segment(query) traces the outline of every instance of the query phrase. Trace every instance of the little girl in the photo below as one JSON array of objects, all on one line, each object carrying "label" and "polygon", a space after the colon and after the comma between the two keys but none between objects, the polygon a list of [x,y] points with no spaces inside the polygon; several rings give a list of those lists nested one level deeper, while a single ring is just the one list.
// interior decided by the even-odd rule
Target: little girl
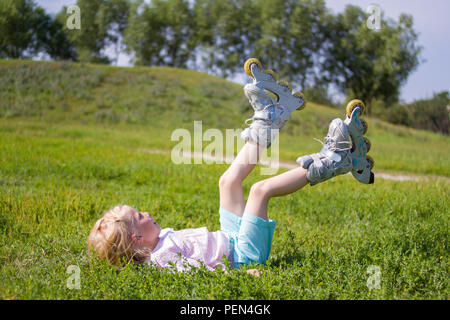
[{"label": "little girl", "polygon": [[[301,166],[284,173],[258,182],[251,187],[247,201],[245,202],[241,184],[254,168],[263,149],[269,146],[294,110],[274,101],[256,82],[244,86],[245,93],[256,112],[251,126],[242,132],[242,136],[247,142],[227,170],[219,179],[220,201],[220,231],[210,232],[206,227],[193,229],[175,230],[168,228],[162,229],[147,212],[142,212],[125,205],[119,205],[106,212],[103,217],[96,222],[89,236],[88,247],[113,265],[119,266],[132,261],[138,264],[150,264],[162,268],[168,267],[180,271],[189,270],[192,266],[197,267],[203,266],[210,270],[217,268],[226,269],[223,258],[227,258],[233,267],[238,268],[243,265],[264,264],[269,257],[276,221],[268,219],[268,203],[271,198],[290,194],[302,188],[307,184],[314,185],[335,176],[349,172],[353,169],[352,160],[351,139],[346,124],[340,119],[336,119],[331,122],[321,153],[300,157],[297,161]],[[359,100],[354,106],[364,108],[363,104]],[[297,108],[303,107],[303,99]]]}]

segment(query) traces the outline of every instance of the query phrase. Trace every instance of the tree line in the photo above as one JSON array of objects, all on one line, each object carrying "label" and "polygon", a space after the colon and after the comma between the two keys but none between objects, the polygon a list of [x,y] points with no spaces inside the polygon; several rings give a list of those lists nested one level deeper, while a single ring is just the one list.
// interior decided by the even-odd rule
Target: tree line
[{"label": "tree line", "polygon": [[[327,8],[324,0],[154,0],[150,2],[142,0],[77,0],[76,4],[80,9],[81,29],[69,30],[66,24],[69,15],[65,6],[54,17],[48,14],[32,0],[1,0],[0,5],[0,58],[33,58],[40,54],[55,60],[67,60],[84,62],[114,64],[120,53],[125,52],[131,56],[135,65],[169,66],[194,69],[226,77],[240,72],[244,61],[250,57],[258,57],[266,67],[271,67],[281,77],[298,83],[319,102],[332,103],[327,90],[332,85],[349,98],[358,97],[367,102],[370,114],[374,105],[381,109],[388,108],[398,102],[400,89],[410,75],[419,65],[421,48],[417,40],[417,33],[414,29],[412,16],[403,14],[396,20],[387,18],[381,13],[381,30],[373,30],[367,26],[368,13],[360,7],[348,5],[342,13],[335,14]],[[114,51],[113,55],[105,53],[107,48]]]}]

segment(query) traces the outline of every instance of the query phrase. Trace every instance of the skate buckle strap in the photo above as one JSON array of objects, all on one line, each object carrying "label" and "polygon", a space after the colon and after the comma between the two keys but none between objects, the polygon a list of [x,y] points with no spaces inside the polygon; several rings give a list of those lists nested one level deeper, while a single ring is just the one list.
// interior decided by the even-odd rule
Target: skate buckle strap
[{"label": "skate buckle strap", "polygon": [[320,153],[321,154],[330,159],[336,162],[340,162],[342,158],[339,154],[335,152],[330,150],[327,146],[328,145],[324,145]]},{"label": "skate buckle strap", "polygon": [[255,111],[253,118],[255,120],[266,120],[274,121],[276,116],[274,112],[270,112],[273,111],[268,108],[264,108],[266,109],[259,111]]}]

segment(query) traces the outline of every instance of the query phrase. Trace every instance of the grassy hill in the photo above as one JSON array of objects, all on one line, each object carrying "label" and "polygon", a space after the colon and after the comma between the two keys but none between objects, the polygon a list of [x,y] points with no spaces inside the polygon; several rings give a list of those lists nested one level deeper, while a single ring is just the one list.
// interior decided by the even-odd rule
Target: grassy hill
[{"label": "grassy hill", "polygon": [[[271,256],[267,265],[257,267],[264,272],[260,278],[254,278],[238,270],[231,270],[230,274],[200,270],[181,275],[162,270],[129,266],[120,272],[89,257],[86,252],[87,236],[95,220],[107,209],[118,203],[124,203],[149,212],[161,226],[177,229],[207,226],[212,232],[219,228],[218,209],[219,201],[218,178],[227,169],[227,164],[175,165],[168,154],[147,152],[151,150],[170,150],[177,143],[169,139],[175,128],[192,129],[194,120],[203,120],[203,128],[243,128],[245,119],[252,115],[241,86],[194,71],[165,68],[122,68],[64,63],[0,61],[0,298],[5,299],[448,299],[449,184],[444,179],[400,182],[379,179],[371,186],[361,185],[348,174],[285,197],[272,199],[269,205],[269,216],[277,221]],[[450,176],[449,138],[435,134],[391,125],[376,119],[368,119],[370,137],[377,169]],[[344,116],[344,108],[337,110],[309,103],[305,110],[296,113],[282,131],[280,141],[280,158],[293,161],[301,154],[318,151],[321,145],[312,139],[325,136],[330,119]],[[81,272],[81,289],[69,289],[67,267],[77,265]],[[368,288],[371,266],[380,267],[380,288]],[[255,169],[243,185],[246,196],[253,183],[262,178]]]},{"label": "grassy hill", "polygon": [[[3,128],[10,123],[16,128],[16,119],[30,119],[49,125],[56,123],[73,125],[78,124],[96,125],[101,131],[121,125],[128,131],[137,131],[137,135],[147,132],[151,137],[131,146],[170,150],[178,143],[171,141],[170,136],[175,128],[186,128],[193,131],[193,120],[201,120],[204,132],[207,128],[230,129],[246,128],[244,123],[253,113],[240,85],[226,81],[220,78],[189,70],[171,68],[145,67],[125,68],[67,63],[8,61],[2,60],[0,67],[0,119],[5,119]],[[376,161],[376,170],[397,171],[450,176],[450,137],[393,125],[376,119],[368,118],[369,130],[367,136],[371,139],[372,147],[370,154]],[[320,145],[313,138],[322,139],[326,134],[330,121],[337,117],[345,118],[345,106],[338,110],[309,102],[303,111],[294,113],[280,136],[280,158],[293,162],[299,155],[320,151]],[[82,126],[78,133],[83,135],[88,134]],[[24,125],[31,122],[19,121]]]}]

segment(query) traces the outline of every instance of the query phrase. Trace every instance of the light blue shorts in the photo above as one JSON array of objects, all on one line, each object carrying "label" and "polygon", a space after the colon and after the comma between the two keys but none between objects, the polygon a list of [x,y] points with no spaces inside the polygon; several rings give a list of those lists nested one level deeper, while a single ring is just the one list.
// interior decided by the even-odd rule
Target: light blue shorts
[{"label": "light blue shorts", "polygon": [[225,232],[230,237],[230,247],[233,252],[230,256],[233,258],[234,267],[238,268],[242,265],[249,265],[254,263],[261,264],[265,264],[269,256],[271,249],[273,236],[276,224],[275,220],[265,220],[259,217],[244,213],[241,217],[221,207],[219,208],[221,231]]}]

